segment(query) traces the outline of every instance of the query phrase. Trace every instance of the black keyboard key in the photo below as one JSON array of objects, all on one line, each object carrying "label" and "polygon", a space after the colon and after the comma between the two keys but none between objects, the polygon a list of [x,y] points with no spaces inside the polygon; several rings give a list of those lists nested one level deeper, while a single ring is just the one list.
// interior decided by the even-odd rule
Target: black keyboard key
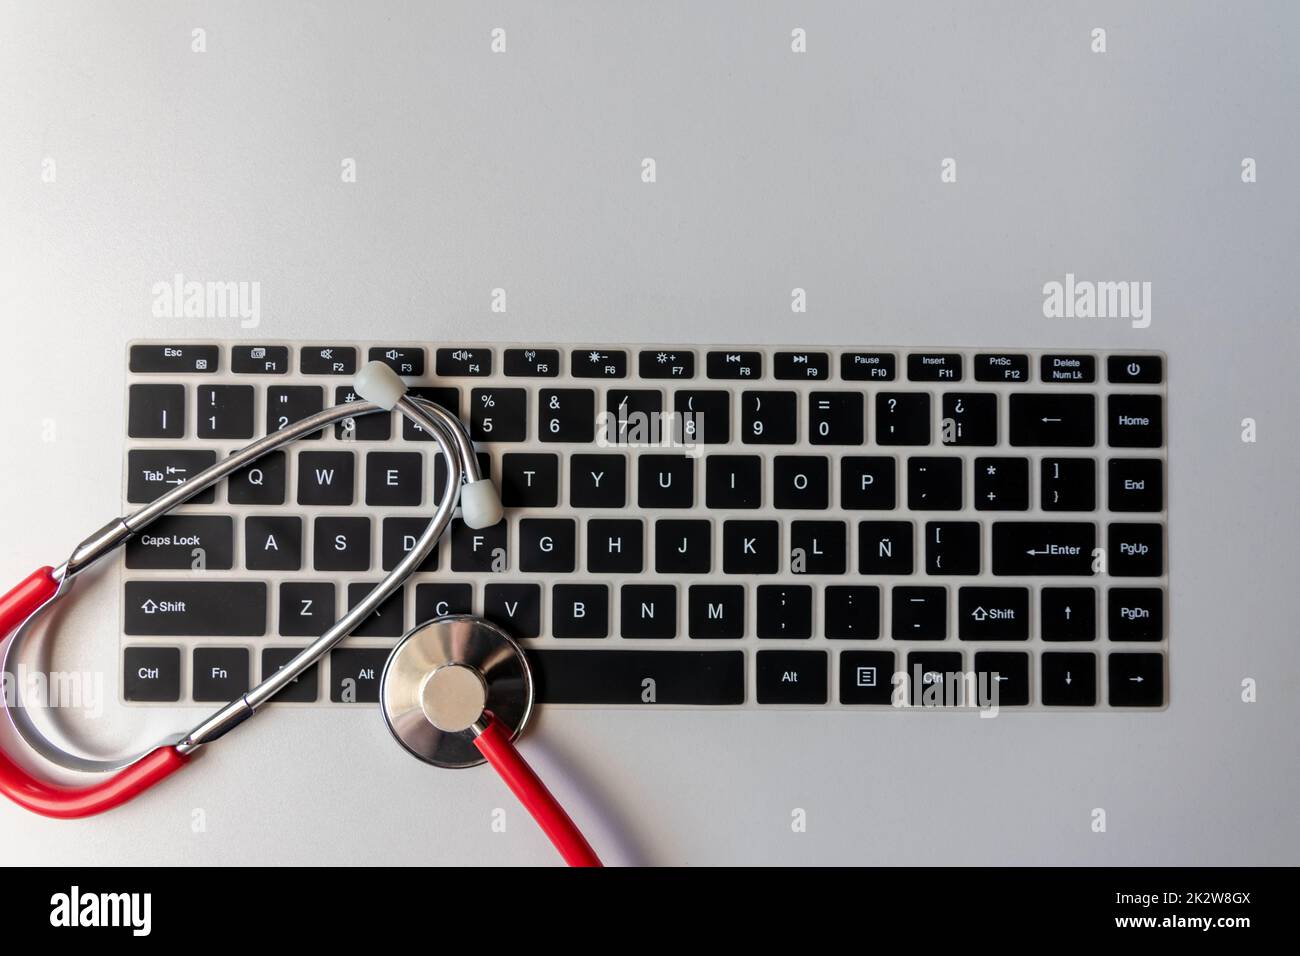
[{"label": "black keyboard key", "polygon": [[1045,706],[1063,706],[1086,707],[1095,706],[1097,702],[1097,668],[1096,655],[1090,652],[1046,652],[1041,655],[1041,700]]},{"label": "black keyboard key", "polygon": [[893,678],[896,666],[894,651],[846,651],[841,653],[839,662],[840,680],[839,699],[842,704],[869,705],[888,705],[892,703],[893,687]]},{"label": "black keyboard key", "polygon": [[[216,452],[212,450],[167,449],[163,450],[133,449],[128,452],[128,502],[135,504],[150,503],[216,462]],[[196,504],[211,504],[215,498],[214,490],[210,488],[189,500]]]},{"label": "black keyboard key", "polygon": [[505,375],[511,377],[538,377],[543,378],[558,377],[560,370],[560,354],[558,349],[515,349],[505,349],[503,363]]},{"label": "black keyboard key", "polygon": [[760,379],[763,374],[763,357],[760,351],[709,351],[706,357],[706,369],[708,379],[737,380]]},{"label": "black keyboard key", "polygon": [[974,475],[973,492],[975,509],[981,511],[1026,511],[1029,506],[1029,461],[1025,458],[981,457],[974,460]]},{"label": "black keyboard key", "polygon": [[621,454],[575,454],[568,459],[570,482],[570,504],[576,508],[624,508],[627,502],[627,458]]},{"label": "black keyboard key", "polygon": [[1096,639],[1096,590],[1090,587],[1047,587],[1042,589],[1040,596],[1040,626],[1041,636],[1044,641],[1092,641]]},{"label": "black keyboard key", "polygon": [[666,454],[643,454],[638,457],[638,486],[637,503],[641,509],[667,509],[690,508],[694,505],[694,477],[695,459],[689,456]]},{"label": "black keyboard key", "polygon": [[[278,431],[293,423],[322,411],[324,407],[323,389],[318,386],[274,386],[267,389],[266,398],[266,434]],[[318,430],[302,437],[309,440],[315,440],[321,438],[321,432]]]},{"label": "black keyboard key", "polygon": [[282,582],[279,588],[279,634],[288,637],[319,637],[335,622],[337,616],[335,608],[336,596],[335,585],[329,582],[311,581],[307,582]]},{"label": "black keyboard key", "polygon": [[285,346],[233,346],[231,356],[231,371],[237,374],[284,374],[288,372],[290,363],[289,348]]},{"label": "black keyboard key", "polygon": [[[454,386],[432,387],[421,386],[408,388],[408,395],[425,399],[441,406],[455,417],[460,417],[460,389]],[[425,428],[404,415],[401,415],[403,439],[407,441],[433,441],[432,437]]]},{"label": "black keyboard key", "polygon": [[860,445],[864,443],[866,436],[862,394],[858,392],[815,391],[809,394],[809,442],[815,445]]},{"label": "black keyboard key", "polygon": [[739,510],[756,509],[761,506],[763,495],[763,461],[758,455],[711,455],[706,458],[705,505],[712,510]]},{"label": "black keyboard key", "polygon": [[859,573],[875,575],[906,575],[914,573],[914,525],[907,521],[863,521],[858,524]]},{"label": "black keyboard key", "polygon": [[355,457],[352,451],[331,452],[301,452],[298,457],[298,477],[297,500],[299,504],[327,506],[351,505],[355,498]]},{"label": "black keyboard key", "polygon": [[556,507],[559,501],[559,459],[557,455],[545,453],[507,453],[502,456],[501,481],[500,492],[503,505],[508,508],[519,507]]},{"label": "black keyboard key", "polygon": [[1095,524],[1083,522],[1008,522],[992,523],[992,570],[994,575],[1068,575],[1089,576],[1093,574],[1093,551],[1097,545]]},{"label": "black keyboard key", "polygon": [[503,520],[488,528],[472,529],[460,519],[453,519],[451,530],[451,569],[456,572],[468,572],[481,573],[506,571],[508,564],[507,537],[507,521]]},{"label": "black keyboard key", "polygon": [[958,591],[958,637],[962,640],[1029,640],[1029,589],[1024,587],[961,587]]},{"label": "black keyboard key", "polygon": [[823,456],[786,456],[778,455],[773,458],[773,505],[779,509],[808,510],[826,510],[829,506],[829,461]]},{"label": "black keyboard key", "polygon": [[840,372],[842,378],[847,381],[893,381],[896,376],[896,356],[891,353],[857,352],[848,352],[841,355]]},{"label": "black keyboard key", "polygon": [[539,394],[539,409],[538,438],[544,442],[566,442],[585,443],[595,441],[595,392],[589,389],[571,389],[542,389]]},{"label": "black keyboard key", "polygon": [[1158,707],[1164,704],[1164,656],[1158,653],[1111,653],[1108,658],[1108,670],[1109,702],[1111,706],[1126,707]]},{"label": "black keyboard key", "polygon": [[780,523],[773,520],[729,520],[723,522],[723,571],[728,574],[775,574],[780,568]]},{"label": "black keyboard key", "polygon": [[974,666],[977,707],[1027,706],[1030,702],[1030,656],[1023,652],[991,651],[979,651],[974,654]]},{"label": "black keyboard key", "polygon": [[943,382],[960,381],[962,377],[962,356],[958,353],[914,353],[907,356],[908,380],[915,382]]},{"label": "black keyboard key", "polygon": [[301,348],[299,356],[300,371],[304,374],[335,375],[354,375],[357,370],[357,349],[352,346],[330,346],[305,346]]},{"label": "black keyboard key", "polygon": [[626,350],[616,349],[590,349],[588,350],[572,350],[570,357],[570,373],[575,378],[622,379],[628,376],[628,359]]},{"label": "black keyboard key", "polygon": [[378,506],[417,506],[422,503],[424,490],[423,457],[419,452],[383,452],[373,451],[366,454],[365,463],[365,500],[367,505]]},{"label": "black keyboard key", "polygon": [[694,639],[738,639],[744,636],[745,608],[745,592],[742,585],[691,585],[688,590],[688,636]]},{"label": "black keyboard key", "polygon": [[[391,438],[392,430],[393,413],[374,412],[367,414],[345,419],[335,424],[334,433],[338,439],[348,441],[386,441]],[[357,402],[361,399],[350,386],[338,386],[335,390],[334,404],[344,404]]]},{"label": "black keyboard key", "polygon": [[1164,573],[1164,530],[1162,525],[1153,523],[1112,523],[1109,527],[1109,572],[1112,577],[1158,577]]},{"label": "black keyboard key", "polygon": [[1027,355],[1006,353],[980,353],[975,356],[974,365],[974,378],[980,382],[1005,382],[1022,383],[1029,380],[1029,360]]},{"label": "black keyboard key", "polygon": [[945,392],[942,399],[942,411],[941,440],[945,445],[962,446],[991,446],[998,444],[998,433],[997,396],[991,393],[959,393]]},{"label": "black keyboard key", "polygon": [[[433,458],[434,473],[433,478],[433,490],[432,501],[439,501],[446,488],[447,480],[447,461],[441,454],[435,454]],[[477,451],[476,458],[480,473],[484,477],[492,479],[492,464],[490,454],[484,451]],[[458,482],[460,477],[458,472],[457,478]]]},{"label": "black keyboard key", "polygon": [[225,515],[170,514],[157,519],[126,542],[125,549],[125,566],[129,569],[167,569],[230,570],[233,565],[233,518]]},{"label": "black keyboard key", "polygon": [[695,377],[695,353],[688,350],[667,349],[669,350],[643,350],[638,355],[638,369],[640,377],[648,379],[690,379]]},{"label": "black keyboard key", "polygon": [[655,572],[661,574],[708,573],[711,569],[711,553],[712,547],[711,522],[704,519],[660,519],[655,522]]},{"label": "black keyboard key", "polygon": [[180,345],[160,345],[141,344],[131,346],[129,363],[131,373],[213,373],[219,370],[220,354],[218,346],[186,344]]},{"label": "black keyboard key", "polygon": [[963,507],[963,460],[955,457],[913,457],[908,459],[908,509],[916,511],[959,510]]},{"label": "black keyboard key", "polygon": [[[276,702],[289,702],[308,703],[317,701],[319,692],[319,664],[314,664],[290,682],[272,699]],[[269,647],[263,649],[261,659],[261,673],[263,681],[286,665],[300,652],[301,648]]]},{"label": "black keyboard key", "polygon": [[730,396],[728,392],[717,390],[676,391],[673,396],[674,424],[672,436],[675,441],[686,444],[724,444],[730,441]]},{"label": "black keyboard key", "polygon": [[504,629],[514,638],[532,638],[541,634],[541,587],[536,584],[487,584],[484,588],[484,617]]},{"label": "black keyboard key", "polygon": [[1096,398],[1092,394],[1040,393],[1020,393],[1009,396],[1009,443],[1017,447],[1093,447],[1096,443]]},{"label": "black keyboard key", "polygon": [[844,521],[829,521],[795,520],[790,524],[790,571],[796,574],[831,575],[845,574],[847,570],[847,531]]},{"label": "black keyboard key", "polygon": [[[429,520],[426,515],[407,517],[387,517],[383,519],[381,527],[381,566],[384,571],[390,571],[413,549],[426,528]],[[417,571],[425,572],[436,571],[439,565],[439,546],[435,546],[417,567]]]},{"label": "black keyboard key", "polygon": [[381,361],[400,375],[410,377],[419,377],[425,375],[425,349],[411,346],[371,347],[368,352],[368,361]]},{"label": "black keyboard key", "polygon": [[1040,362],[1040,378],[1043,383],[1090,384],[1096,381],[1096,364],[1094,356],[1088,355],[1047,354],[1042,356]]},{"label": "black keyboard key", "polygon": [[932,521],[925,524],[926,560],[926,573],[933,575],[973,575],[980,573],[981,538],[980,523],[972,521]]},{"label": "black keyboard key", "polygon": [[231,474],[227,480],[227,499],[231,504],[280,505],[286,501],[286,457],[284,451],[275,451],[264,456],[253,463]]},{"label": "black keyboard key", "polygon": [[1164,507],[1163,462],[1158,459],[1110,459],[1108,463],[1108,507],[1111,512],[1160,512]]},{"label": "black keyboard key", "polygon": [[358,516],[322,516],[315,518],[313,528],[313,565],[316,570],[327,571],[367,571],[371,565],[370,518]]},{"label": "black keyboard key", "polygon": [[254,388],[250,385],[203,385],[197,389],[197,436],[202,439],[250,439],[254,432]]},{"label": "black keyboard key", "polygon": [[605,439],[612,443],[628,443],[642,447],[661,443],[661,417],[663,409],[663,395],[658,389],[635,389],[611,388],[606,391]]},{"label": "black keyboard key", "polygon": [[1113,641],[1159,641],[1164,639],[1164,591],[1159,588],[1111,588],[1108,592],[1108,638]]},{"label": "black keyboard key", "polygon": [[739,651],[544,650],[529,651],[529,658],[537,686],[537,700],[546,703],[712,705],[736,705],[745,701],[744,653]]},{"label": "black keyboard key", "polygon": [[644,569],[644,521],[638,518],[589,519],[586,528],[587,535],[586,548],[587,570],[594,573],[641,573]]},{"label": "black keyboard key", "polygon": [[813,603],[813,587],[806,585],[762,585],[756,588],[756,632],[759,639],[809,639],[812,633]]},{"label": "black keyboard key", "polygon": [[1112,383],[1151,384],[1159,384],[1163,378],[1163,361],[1160,356],[1150,355],[1110,355],[1107,360],[1108,381]]},{"label": "black keyboard key", "polygon": [[664,639],[677,637],[677,588],[673,585],[639,585],[624,585],[620,590],[620,632],[622,637],[637,639],[643,638]]},{"label": "black keyboard key", "polygon": [[896,460],[892,457],[880,457],[844,456],[840,463],[841,507],[847,510],[893,510],[896,505]]},{"label": "black keyboard key", "polygon": [[1043,458],[1040,465],[1041,506],[1044,511],[1091,511],[1096,509],[1096,461],[1090,458]]},{"label": "black keyboard key", "polygon": [[129,390],[128,436],[132,438],[184,438],[186,428],[185,405],[185,387],[181,385],[159,384],[133,384]]},{"label": "black keyboard key", "polygon": [[471,436],[475,441],[488,442],[520,442],[527,439],[527,393],[523,388],[485,387],[472,389],[470,401],[470,424]]},{"label": "black keyboard key", "polygon": [[493,357],[491,350],[485,347],[438,348],[435,353],[435,372],[438,377],[485,377],[492,375]]},{"label": "black keyboard key", "polygon": [[127,581],[125,585],[125,633],[129,635],[156,636],[223,636],[256,637],[266,633],[267,584],[259,582],[196,580],[178,581],[149,580],[145,581]]},{"label": "black keyboard key", "polygon": [[825,704],[828,700],[828,654],[824,651],[788,651],[767,650],[756,653],[757,701],[761,704]]},{"label": "black keyboard key", "polygon": [[896,640],[944,640],[947,635],[947,593],[944,587],[907,587],[895,586],[891,593],[892,637]]},{"label": "black keyboard key", "polygon": [[1163,443],[1163,433],[1162,396],[1146,394],[1118,394],[1107,396],[1108,441],[1110,446],[1118,448],[1159,448]]},{"label": "black keyboard key", "polygon": [[245,567],[251,570],[301,570],[303,561],[303,527],[302,518],[296,515],[249,515],[244,520]]},{"label": "black keyboard key", "polygon": [[777,391],[745,391],[741,397],[741,440],[747,444],[793,444],[797,439],[798,427],[797,396],[795,392]]},{"label": "black keyboard key", "polygon": [[[381,602],[378,607],[365,617],[351,633],[358,637],[398,637],[405,633],[404,604],[404,587],[400,587]],[[347,588],[347,598],[349,611],[361,603],[374,589],[375,585],[371,583],[350,583]]]},{"label": "black keyboard key", "polygon": [[774,377],[779,380],[792,380],[821,381],[830,378],[830,355],[825,352],[777,352],[774,357]]},{"label": "black keyboard key", "polygon": [[576,520],[569,518],[524,518],[519,521],[518,551],[519,555],[519,568],[524,572],[569,573],[576,570]]},{"label": "black keyboard key", "polygon": [[552,620],[551,635],[557,638],[606,638],[609,633],[609,594],[607,585],[573,584],[556,584],[552,590]]},{"label": "black keyboard key", "polygon": [[824,637],[831,639],[858,640],[874,640],[880,637],[880,589],[875,586],[828,586],[824,593]]},{"label": "black keyboard key", "polygon": [[415,624],[419,624],[450,615],[465,615],[473,613],[473,586],[467,582],[438,582],[417,584],[415,592]]},{"label": "black keyboard key", "polygon": [[379,703],[380,679],[390,651],[385,648],[337,648],[331,651],[329,660],[330,684],[330,700],[336,703],[351,703],[372,704]]},{"label": "black keyboard key", "polygon": [[931,437],[931,401],[929,393],[877,392],[875,400],[875,431],[877,443],[883,446],[918,445],[930,444]]},{"label": "black keyboard key", "polygon": [[251,688],[249,649],[241,647],[200,647],[193,650],[192,659],[192,679],[193,699],[197,702],[220,702],[233,700],[241,696]]},{"label": "black keyboard key", "polygon": [[962,653],[949,651],[913,651],[908,653],[906,660],[906,672],[907,682],[904,686],[910,686],[911,706],[935,707],[971,705],[973,701],[968,700],[965,690],[967,685],[966,676],[962,668]]},{"label": "black keyboard key", "polygon": [[124,650],[123,683],[124,698],[129,701],[168,702],[180,700],[181,653],[179,648],[132,646]]}]

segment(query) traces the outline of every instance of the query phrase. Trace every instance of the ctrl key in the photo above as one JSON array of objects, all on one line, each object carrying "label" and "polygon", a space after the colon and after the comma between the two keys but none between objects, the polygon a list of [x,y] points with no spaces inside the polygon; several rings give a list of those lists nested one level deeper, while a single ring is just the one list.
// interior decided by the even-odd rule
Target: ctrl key
[{"label": "ctrl key", "polygon": [[180,685],[181,653],[179,647],[158,647],[135,646],[124,649],[124,696],[127,701],[156,702],[174,702],[180,699]]},{"label": "ctrl key", "polygon": [[828,654],[823,651],[760,651],[756,653],[757,685],[757,701],[761,704],[826,704],[828,699]]}]

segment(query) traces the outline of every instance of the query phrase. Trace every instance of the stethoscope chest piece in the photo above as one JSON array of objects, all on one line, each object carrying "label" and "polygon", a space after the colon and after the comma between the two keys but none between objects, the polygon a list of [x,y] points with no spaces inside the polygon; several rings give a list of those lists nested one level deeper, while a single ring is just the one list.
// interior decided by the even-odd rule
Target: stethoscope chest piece
[{"label": "stethoscope chest piece", "polygon": [[389,657],[381,678],[380,697],[383,714],[389,729],[406,750],[423,761],[443,768],[467,768],[486,762],[475,742],[474,724],[487,712],[494,716],[515,739],[526,724],[533,705],[533,684],[527,661],[520,647],[498,627],[480,618],[465,615],[444,617],[419,625],[403,637]]}]

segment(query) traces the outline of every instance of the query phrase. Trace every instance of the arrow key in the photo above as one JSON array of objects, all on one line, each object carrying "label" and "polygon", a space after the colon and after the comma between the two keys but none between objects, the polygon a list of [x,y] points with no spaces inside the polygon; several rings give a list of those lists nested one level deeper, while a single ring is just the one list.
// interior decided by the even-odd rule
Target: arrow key
[{"label": "arrow key", "polygon": [[1097,670],[1096,655],[1090,652],[1044,652],[1041,658],[1041,685],[1042,703],[1047,706],[1091,707],[1097,704],[1096,674]]},{"label": "arrow key", "polygon": [[1118,707],[1161,707],[1164,702],[1164,656],[1157,653],[1114,653],[1108,659],[1109,704]]},{"label": "arrow key", "polygon": [[976,675],[976,690],[979,706],[1024,706],[1029,704],[1029,654],[1021,652],[977,652],[974,656],[974,668]]},{"label": "arrow key", "polygon": [[1041,592],[1040,608],[1041,636],[1044,641],[1092,641],[1096,639],[1096,593],[1093,587],[1044,587]]}]

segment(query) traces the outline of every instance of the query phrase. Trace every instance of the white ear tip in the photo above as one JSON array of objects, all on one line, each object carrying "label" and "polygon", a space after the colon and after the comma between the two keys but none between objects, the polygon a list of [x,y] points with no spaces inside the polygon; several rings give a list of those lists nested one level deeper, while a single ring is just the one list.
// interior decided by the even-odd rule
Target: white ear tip
[{"label": "white ear tip", "polygon": [[370,361],[360,369],[354,381],[354,390],[363,399],[386,409],[391,410],[406,392],[407,388],[395,371],[380,361]]},{"label": "white ear tip", "polygon": [[503,510],[499,495],[492,481],[486,477],[464,484],[461,490],[460,501],[464,521],[471,528],[480,529],[496,525],[503,518]]}]

